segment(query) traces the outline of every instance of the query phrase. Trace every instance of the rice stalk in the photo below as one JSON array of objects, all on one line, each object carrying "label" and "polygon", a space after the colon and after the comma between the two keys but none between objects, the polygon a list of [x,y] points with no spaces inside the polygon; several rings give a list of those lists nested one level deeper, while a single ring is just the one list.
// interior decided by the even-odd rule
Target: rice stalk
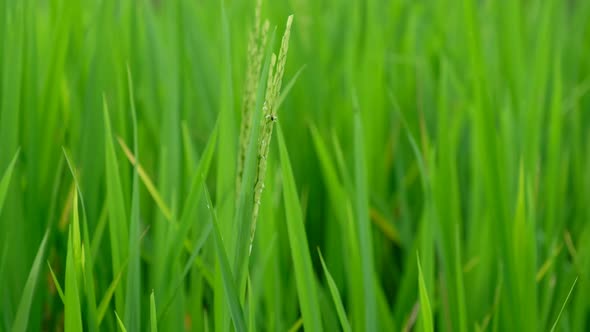
[{"label": "rice stalk", "polygon": [[249,251],[251,252],[252,244],[254,238],[264,184],[269,150],[274,124],[278,119],[276,112],[275,103],[280,91],[287,56],[291,27],[294,15],[290,15],[287,20],[286,27],[282,40],[278,58],[273,54],[271,60],[271,66],[269,71],[268,82],[263,109],[263,113],[261,135],[259,140],[258,161],[254,192],[254,202],[251,226],[250,247]]},{"label": "rice stalk", "polygon": [[258,0],[255,11],[255,21],[253,30],[250,32],[248,44],[248,51],[246,79],[243,98],[242,117],[240,132],[240,139],[236,183],[236,192],[239,192],[243,174],[246,157],[247,149],[250,139],[251,126],[253,114],[256,102],[256,92],[262,67],[262,62],[268,37],[269,21],[266,19],[261,27],[261,0]]}]

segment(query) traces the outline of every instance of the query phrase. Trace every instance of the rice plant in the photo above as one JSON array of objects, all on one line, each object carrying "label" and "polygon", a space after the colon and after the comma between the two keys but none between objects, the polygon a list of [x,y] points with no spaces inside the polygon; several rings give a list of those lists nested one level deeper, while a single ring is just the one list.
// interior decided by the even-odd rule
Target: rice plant
[{"label": "rice plant", "polygon": [[590,324],[590,156],[590,2],[547,0],[484,1],[340,0],[312,1],[214,0],[88,0],[2,0],[0,12],[0,331],[587,331]]}]

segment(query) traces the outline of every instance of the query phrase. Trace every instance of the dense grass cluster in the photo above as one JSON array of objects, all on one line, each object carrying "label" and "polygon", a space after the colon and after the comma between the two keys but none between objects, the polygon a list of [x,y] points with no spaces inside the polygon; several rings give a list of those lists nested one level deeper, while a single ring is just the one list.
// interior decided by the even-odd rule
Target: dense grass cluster
[{"label": "dense grass cluster", "polygon": [[290,1],[214,0],[0,0],[0,331],[299,331],[586,331],[590,325],[590,1],[534,0],[294,0]]}]

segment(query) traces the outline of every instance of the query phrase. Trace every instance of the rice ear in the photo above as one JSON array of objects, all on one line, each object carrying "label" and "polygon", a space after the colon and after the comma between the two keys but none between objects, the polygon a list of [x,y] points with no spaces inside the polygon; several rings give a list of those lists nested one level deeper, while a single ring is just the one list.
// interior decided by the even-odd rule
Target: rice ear
[{"label": "rice ear", "polygon": [[254,190],[254,202],[251,226],[250,251],[252,244],[254,238],[264,184],[269,150],[274,124],[277,119],[275,103],[280,91],[282,82],[287,55],[291,27],[294,15],[290,15],[287,20],[286,27],[281,43],[278,59],[274,52],[271,59],[271,66],[269,72],[267,89],[263,109],[262,127],[259,141],[258,162],[256,178]]},{"label": "rice ear", "polygon": [[250,32],[248,43],[248,50],[246,80],[244,86],[243,102],[242,107],[242,118],[240,127],[240,131],[238,159],[236,183],[236,192],[238,192],[243,174],[247,148],[250,140],[251,123],[256,100],[256,89],[259,82],[262,66],[262,62],[268,38],[269,23],[266,19],[261,27],[261,0],[258,0],[255,12],[255,20],[253,29]]}]

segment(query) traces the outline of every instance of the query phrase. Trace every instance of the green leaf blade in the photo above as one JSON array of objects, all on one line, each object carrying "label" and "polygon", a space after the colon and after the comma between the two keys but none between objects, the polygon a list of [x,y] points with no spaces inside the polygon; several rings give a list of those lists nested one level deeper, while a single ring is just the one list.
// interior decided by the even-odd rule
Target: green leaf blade
[{"label": "green leaf blade", "polygon": [[303,323],[305,328],[310,331],[323,331],[322,324],[320,307],[317,295],[315,275],[314,274],[306,236],[302,213],[298,197],[290,161],[280,124],[277,128],[282,175],[284,183],[283,196],[286,212],[286,220],[292,259],[293,260],[298,294],[303,318]]}]

